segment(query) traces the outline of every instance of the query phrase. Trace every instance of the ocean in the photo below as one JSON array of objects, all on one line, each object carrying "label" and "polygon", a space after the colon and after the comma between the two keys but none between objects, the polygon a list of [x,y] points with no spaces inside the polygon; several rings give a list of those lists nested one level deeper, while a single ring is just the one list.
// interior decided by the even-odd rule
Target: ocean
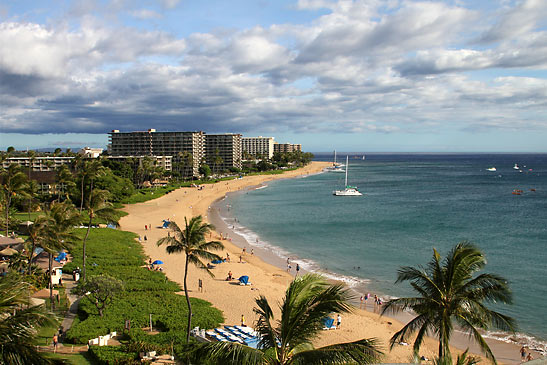
[{"label": "ocean", "polygon": [[[547,154],[372,154],[350,153],[349,183],[358,187],[364,195],[359,197],[337,197],[332,195],[332,190],[344,188],[344,173],[324,173],[297,179],[277,180],[262,188],[229,195],[222,203],[221,215],[231,226],[236,216],[235,230],[247,239],[250,246],[268,250],[282,258],[291,257],[293,264],[298,263],[306,270],[320,272],[334,279],[343,280],[359,293],[372,293],[387,298],[414,294],[408,283],[394,284],[400,266],[424,265],[431,259],[434,247],[444,256],[458,241],[469,240],[483,250],[488,261],[484,271],[501,275],[509,281],[514,297],[513,305],[494,305],[496,309],[515,318],[519,324],[518,336],[496,332],[487,335],[508,341],[513,338],[545,353],[547,346]],[[316,155],[316,160],[329,161],[333,155]],[[520,196],[512,193],[516,190],[521,190]],[[497,171],[486,171],[494,166]]]}]

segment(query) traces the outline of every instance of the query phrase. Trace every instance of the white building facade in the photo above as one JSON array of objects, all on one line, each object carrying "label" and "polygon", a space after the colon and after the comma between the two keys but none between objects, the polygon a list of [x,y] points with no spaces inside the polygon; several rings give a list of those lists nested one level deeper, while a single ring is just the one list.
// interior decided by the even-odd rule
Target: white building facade
[{"label": "white building facade", "polygon": [[261,136],[257,137],[242,137],[242,148],[243,152],[247,152],[248,154],[256,157],[260,155],[264,156],[270,159],[273,157],[274,151],[274,143],[275,145],[274,137],[264,137]]}]

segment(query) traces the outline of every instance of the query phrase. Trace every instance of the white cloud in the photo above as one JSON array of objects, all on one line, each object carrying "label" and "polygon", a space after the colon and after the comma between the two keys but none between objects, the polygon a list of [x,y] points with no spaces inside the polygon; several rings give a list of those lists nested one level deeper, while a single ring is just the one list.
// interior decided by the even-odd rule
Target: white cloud
[{"label": "white cloud", "polygon": [[[502,128],[528,123],[532,114],[537,116],[532,128],[547,130],[547,85],[544,78],[532,76],[533,70],[544,70],[547,64],[547,33],[541,29],[543,2],[525,1],[498,14],[439,2],[399,1],[341,1],[299,0],[297,8],[305,10],[329,9],[328,13],[307,24],[282,23],[243,29],[219,28],[182,37],[163,30],[159,24],[138,29],[130,24],[105,21],[90,14],[93,4],[78,17],[77,25],[64,26],[15,21],[0,23],[0,127],[3,131],[24,133],[71,132],[103,133],[111,129],[135,130],[153,127],[172,130],[199,129],[214,132],[278,131],[336,133],[343,130],[359,133],[433,133],[447,127],[463,130]],[[122,1],[110,5],[141,19],[140,25],[159,17],[160,13]],[[173,9],[179,1],[160,1],[161,9]],[[477,38],[496,40],[493,44],[476,43]],[[520,76],[516,71],[530,73],[529,77]],[[508,25],[516,27],[510,32],[504,32]],[[168,12],[161,12],[162,19],[168,19]],[[482,24],[483,17],[492,23]]]}]

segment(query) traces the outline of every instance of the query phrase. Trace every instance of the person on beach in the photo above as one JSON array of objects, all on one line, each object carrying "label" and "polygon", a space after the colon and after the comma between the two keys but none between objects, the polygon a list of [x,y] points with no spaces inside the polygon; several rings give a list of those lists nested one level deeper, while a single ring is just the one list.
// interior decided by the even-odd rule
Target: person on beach
[{"label": "person on beach", "polygon": [[521,361],[525,361],[526,357],[526,350],[525,346],[522,346],[520,350],[521,357]]},{"label": "person on beach", "polygon": [[203,283],[202,279],[198,279],[198,290],[199,292],[203,292]]},{"label": "person on beach", "polygon": [[241,316],[241,326],[246,327],[245,320],[245,318],[243,314]]},{"label": "person on beach", "polygon": [[300,269],[300,267],[298,263],[297,262],[296,269],[296,276],[298,276]]},{"label": "person on beach", "polygon": [[229,271],[228,276],[226,280],[227,281],[231,281],[233,279],[233,275],[231,271]]},{"label": "person on beach", "polygon": [[364,297],[365,296],[361,295],[360,300],[360,308],[363,307],[364,301]]},{"label": "person on beach", "polygon": [[533,357],[531,353],[529,352],[526,358],[527,363],[528,361],[532,361],[533,359]]},{"label": "person on beach", "polygon": [[254,249],[251,249],[251,254],[253,257],[254,253]]},{"label": "person on beach", "polygon": [[242,251],[242,254],[245,255],[246,253],[246,247],[244,247]]},{"label": "person on beach", "polygon": [[341,316],[339,313],[337,316],[337,329],[339,329],[341,325]]},{"label": "person on beach", "polygon": [[144,241],[147,241],[147,237],[148,236],[144,235]]},{"label": "person on beach", "polygon": [[239,259],[239,263],[242,263],[242,257],[240,254]]},{"label": "person on beach", "polygon": [[145,230],[149,229],[148,228],[146,224],[144,227],[145,227]]},{"label": "person on beach", "polygon": [[228,251],[226,254],[226,261],[229,262],[230,262],[230,257]]}]

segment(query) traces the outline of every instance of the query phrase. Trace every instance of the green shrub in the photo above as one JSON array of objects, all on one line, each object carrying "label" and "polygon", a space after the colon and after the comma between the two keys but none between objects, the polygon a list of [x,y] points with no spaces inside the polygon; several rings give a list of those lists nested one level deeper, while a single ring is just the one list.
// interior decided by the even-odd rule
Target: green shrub
[{"label": "green shrub", "polygon": [[101,365],[124,364],[140,364],[138,357],[139,354],[136,352],[126,352],[126,348],[119,346],[92,346],[89,348],[89,352],[94,360]]}]

